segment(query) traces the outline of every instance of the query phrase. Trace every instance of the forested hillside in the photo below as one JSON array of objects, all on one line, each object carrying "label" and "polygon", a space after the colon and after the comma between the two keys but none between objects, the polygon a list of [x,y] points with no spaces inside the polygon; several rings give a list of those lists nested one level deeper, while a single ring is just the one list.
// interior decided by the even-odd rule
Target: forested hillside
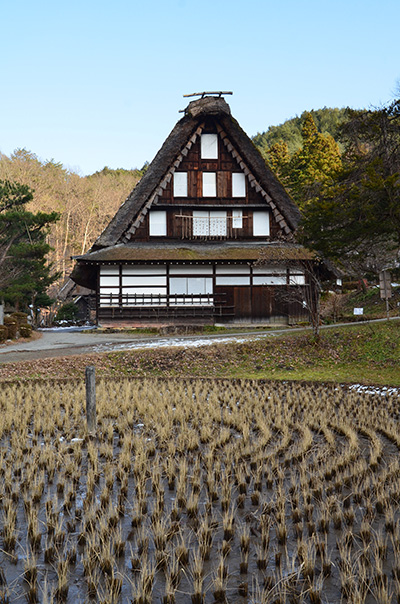
[{"label": "forested hillside", "polygon": [[48,258],[53,264],[53,271],[61,273],[57,283],[61,284],[71,271],[73,263],[69,257],[85,252],[99,235],[114,215],[119,207],[137,183],[142,174],[143,170],[113,170],[106,168],[89,176],[83,177],[63,167],[61,163],[41,160],[33,153],[24,149],[16,150],[10,157],[0,154],[0,179],[27,185],[33,190],[33,199],[27,207],[33,212],[57,212],[60,216],[59,220],[51,226],[48,242],[52,248]]},{"label": "forested hillside", "polygon": [[267,157],[268,149],[277,143],[284,142],[287,146],[290,157],[302,147],[302,127],[306,114],[311,113],[318,132],[322,134],[329,134],[336,140],[339,126],[345,121],[346,113],[346,109],[330,108],[325,108],[304,112],[300,115],[287,120],[283,123],[277,126],[270,126],[267,131],[260,133],[253,137],[253,141],[264,157]]}]

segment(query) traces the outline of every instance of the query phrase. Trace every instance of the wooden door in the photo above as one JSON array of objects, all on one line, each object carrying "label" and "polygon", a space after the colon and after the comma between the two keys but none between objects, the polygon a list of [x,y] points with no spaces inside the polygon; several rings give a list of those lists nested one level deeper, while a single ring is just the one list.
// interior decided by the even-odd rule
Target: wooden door
[{"label": "wooden door", "polygon": [[275,288],[272,286],[252,286],[252,304],[253,318],[258,319],[269,318],[273,313],[274,291]]},{"label": "wooden door", "polygon": [[252,315],[252,307],[251,292],[251,288],[247,286],[243,287],[236,286],[238,287],[233,287],[234,292],[234,296],[235,318],[239,319],[243,319],[247,318],[251,319]]}]

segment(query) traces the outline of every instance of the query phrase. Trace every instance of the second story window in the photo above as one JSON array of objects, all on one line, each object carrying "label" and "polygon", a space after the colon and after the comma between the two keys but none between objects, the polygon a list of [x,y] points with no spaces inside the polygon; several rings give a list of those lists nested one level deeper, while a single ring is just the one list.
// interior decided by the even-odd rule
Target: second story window
[{"label": "second story window", "polygon": [[257,210],[253,212],[253,236],[270,236],[270,231],[269,212],[262,210]]},{"label": "second story window", "polygon": [[227,233],[227,212],[223,210],[220,211],[216,210],[193,210],[193,237],[226,237]]},{"label": "second story window", "polygon": [[153,210],[149,212],[149,236],[166,236],[167,232],[167,219],[165,210]]},{"label": "second story window", "polygon": [[203,193],[203,197],[216,197],[217,193],[216,188],[216,172],[203,172],[202,177]]}]

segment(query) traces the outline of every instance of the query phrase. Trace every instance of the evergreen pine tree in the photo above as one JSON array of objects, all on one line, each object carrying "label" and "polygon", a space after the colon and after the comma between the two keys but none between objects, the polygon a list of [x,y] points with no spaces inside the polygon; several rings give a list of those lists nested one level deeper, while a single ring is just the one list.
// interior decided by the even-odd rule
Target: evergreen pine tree
[{"label": "evergreen pine tree", "polygon": [[33,213],[27,210],[26,206],[33,198],[33,191],[27,186],[7,181],[0,181],[0,298],[17,308],[25,307],[31,304],[35,305],[40,297],[41,306],[47,306],[52,303],[46,292],[48,288],[58,276],[52,273],[52,267],[47,263],[46,258],[50,248],[46,241],[49,226],[57,220],[59,216],[56,212],[46,213],[41,212]]}]

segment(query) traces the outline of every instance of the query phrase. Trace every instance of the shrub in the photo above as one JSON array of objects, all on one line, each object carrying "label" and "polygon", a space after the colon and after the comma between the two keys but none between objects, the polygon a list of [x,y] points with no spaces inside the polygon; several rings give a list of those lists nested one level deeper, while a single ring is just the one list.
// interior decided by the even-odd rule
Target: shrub
[{"label": "shrub", "polygon": [[32,334],[32,326],[26,323],[27,324],[21,324],[19,327],[19,333],[21,337],[25,338],[29,338]]},{"label": "shrub", "polygon": [[4,325],[0,325],[0,342],[4,342],[8,337],[8,330],[6,326]]},{"label": "shrub", "polygon": [[10,317],[16,321],[18,326],[27,324],[27,314],[22,312],[13,312]]},{"label": "shrub", "polygon": [[68,302],[60,307],[55,318],[56,321],[74,321],[77,319],[79,311],[75,304],[72,302]]},{"label": "shrub", "polygon": [[8,316],[4,316],[4,324],[7,328],[8,334],[8,339],[15,339],[17,336],[18,329],[18,325],[16,321],[12,317]]}]

